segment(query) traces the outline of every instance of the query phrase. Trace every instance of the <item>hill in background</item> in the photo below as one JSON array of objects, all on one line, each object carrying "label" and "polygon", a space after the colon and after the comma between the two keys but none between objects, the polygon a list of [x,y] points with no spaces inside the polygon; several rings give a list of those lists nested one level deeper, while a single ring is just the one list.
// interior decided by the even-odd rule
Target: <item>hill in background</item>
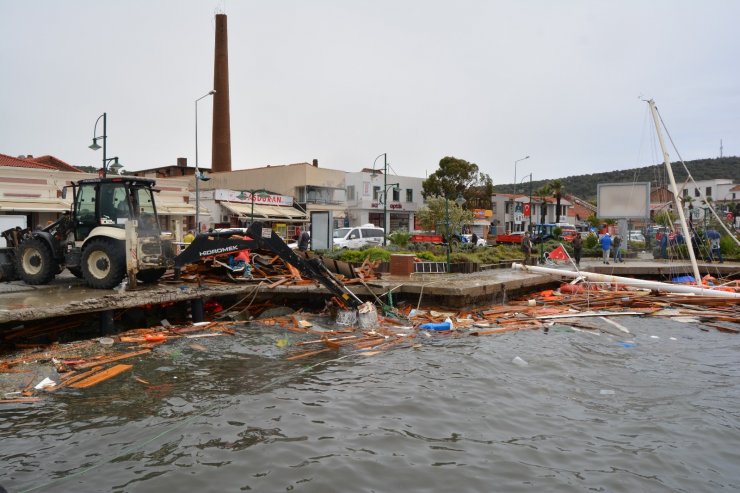
[{"label": "hill in background", "polygon": [[[669,186],[665,165],[662,164],[639,168],[566,177],[560,179],[565,194],[572,194],[595,203],[598,183],[651,182],[652,186]],[[740,157],[735,156],[721,158],[687,161],[686,166],[693,177],[696,181],[716,179],[731,179],[735,183],[740,182]],[[686,171],[680,162],[673,162],[672,167],[676,182],[680,186],[687,178]],[[514,184],[494,185],[494,192],[501,193],[514,193]],[[540,180],[532,182],[532,192],[536,190],[552,180]],[[517,190],[520,194],[529,192],[529,183],[525,182],[517,185]]]}]

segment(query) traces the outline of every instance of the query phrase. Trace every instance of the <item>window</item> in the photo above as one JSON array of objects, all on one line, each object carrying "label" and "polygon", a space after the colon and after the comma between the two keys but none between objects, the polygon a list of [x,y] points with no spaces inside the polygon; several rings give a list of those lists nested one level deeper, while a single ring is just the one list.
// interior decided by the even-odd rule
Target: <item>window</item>
[{"label": "window", "polygon": [[398,188],[393,188],[393,192],[392,197],[393,197],[393,201],[396,202],[400,201],[400,189]]},{"label": "window", "polygon": [[382,229],[378,229],[362,228],[362,234],[363,238],[383,237],[384,233]]},{"label": "window", "polygon": [[688,197],[689,195],[688,189],[683,189],[683,195],[684,197]]},{"label": "window", "polygon": [[700,191],[697,187],[694,191],[694,195],[695,197],[699,197],[700,195]]},{"label": "window", "polygon": [[413,189],[406,189],[406,202],[413,202]]},{"label": "window", "polygon": [[711,197],[712,195],[712,187],[706,187],[705,197]]},{"label": "window", "polygon": [[356,200],[355,199],[355,187],[354,185],[350,185],[348,186],[347,187],[347,200],[352,201]]},{"label": "window", "polygon": [[380,189],[382,187],[378,186],[374,186],[373,189],[373,200],[377,200],[379,199]]}]

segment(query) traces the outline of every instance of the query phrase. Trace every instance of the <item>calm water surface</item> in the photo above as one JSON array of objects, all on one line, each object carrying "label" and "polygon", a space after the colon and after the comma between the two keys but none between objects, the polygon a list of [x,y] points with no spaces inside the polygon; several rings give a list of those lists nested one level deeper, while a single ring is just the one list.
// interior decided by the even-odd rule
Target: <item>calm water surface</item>
[{"label": "calm water surface", "polygon": [[[0,407],[0,484],[9,491],[146,492],[164,491],[449,492],[537,491],[688,492],[740,490],[740,338],[674,321],[623,317],[618,320],[632,331],[632,336],[561,331],[557,328],[476,338],[420,337],[421,349],[395,349],[370,358],[329,352],[309,360],[286,361],[276,342],[287,335],[269,327],[243,327],[236,336],[172,342],[134,363],[134,373],[152,384],[149,388],[126,375],[87,390],[55,395],[34,406]],[[207,351],[189,346],[194,343],[205,346]]]}]

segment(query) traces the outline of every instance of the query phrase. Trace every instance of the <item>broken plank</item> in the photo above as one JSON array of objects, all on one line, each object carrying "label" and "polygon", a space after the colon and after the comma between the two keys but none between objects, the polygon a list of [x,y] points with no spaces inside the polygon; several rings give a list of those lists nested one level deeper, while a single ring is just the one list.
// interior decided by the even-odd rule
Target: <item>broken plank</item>
[{"label": "broken plank", "polygon": [[82,388],[86,388],[95,385],[111,378],[131,369],[133,365],[119,364],[97,373],[87,378],[69,385],[70,387],[79,389]]},{"label": "broken plank", "polygon": [[286,360],[294,360],[315,355],[329,351],[333,350],[329,348],[324,348],[324,349],[308,351],[302,352],[286,358]]},{"label": "broken plank", "polygon": [[79,370],[84,369],[91,368],[95,366],[102,365],[133,357],[145,354],[152,351],[149,349],[143,349],[145,350],[136,351],[128,353],[119,354],[115,356],[94,361],[79,365],[74,365],[75,369]]}]

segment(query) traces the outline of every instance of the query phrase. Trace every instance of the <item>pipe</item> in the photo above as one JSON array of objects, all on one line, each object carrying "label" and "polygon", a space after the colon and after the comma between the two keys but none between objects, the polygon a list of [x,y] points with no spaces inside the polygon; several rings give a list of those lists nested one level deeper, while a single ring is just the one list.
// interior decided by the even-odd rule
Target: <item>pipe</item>
[{"label": "pipe", "polygon": [[610,275],[594,273],[584,271],[576,272],[544,267],[531,266],[527,266],[517,263],[512,263],[512,269],[517,270],[522,270],[533,273],[537,273],[574,278],[583,278],[588,281],[606,283],[613,283],[624,284],[629,286],[645,288],[673,293],[692,294],[700,296],[719,297],[736,299],[740,299],[740,293],[735,293],[700,287],[696,285],[677,285],[654,281],[650,281]]}]

